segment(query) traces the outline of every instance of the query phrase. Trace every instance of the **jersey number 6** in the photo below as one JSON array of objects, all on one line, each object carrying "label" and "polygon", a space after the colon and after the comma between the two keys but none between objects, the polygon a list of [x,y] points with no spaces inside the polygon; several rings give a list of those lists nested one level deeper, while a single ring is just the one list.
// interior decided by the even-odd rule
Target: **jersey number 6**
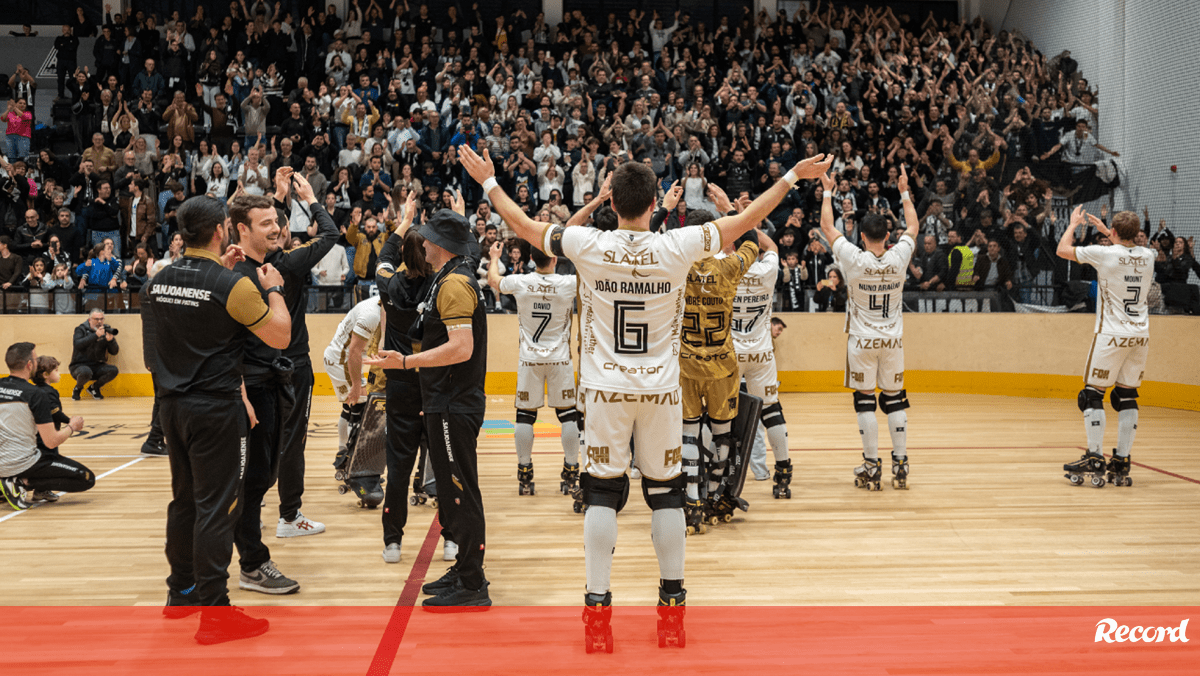
[{"label": "jersey number 6", "polygon": [[648,324],[628,322],[628,314],[635,312],[641,312],[645,310],[645,303],[632,301],[616,301],[613,303],[614,309],[615,342],[614,351],[618,354],[645,354],[648,350]]}]

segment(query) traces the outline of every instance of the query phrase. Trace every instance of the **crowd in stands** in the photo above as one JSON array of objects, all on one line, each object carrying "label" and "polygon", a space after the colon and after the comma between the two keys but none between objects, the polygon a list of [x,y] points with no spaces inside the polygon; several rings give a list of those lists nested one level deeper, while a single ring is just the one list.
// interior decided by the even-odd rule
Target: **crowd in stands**
[{"label": "crowd in stands", "polygon": [[[63,52],[93,34],[95,66],[59,77],[59,104],[69,104],[77,158],[30,145],[35,84],[22,66],[12,77],[0,190],[3,213],[0,276],[4,288],[72,288],[95,293],[137,287],[180,254],[174,210],[190,195],[272,194],[274,170],[287,166],[306,175],[343,231],[343,240],[313,272],[315,285],[371,284],[377,255],[411,192],[417,194],[418,220],[461,196],[482,243],[505,242],[504,273],[531,269],[528,244],[516,239],[457,161],[461,145],[488,151],[506,190],[536,219],[560,224],[592,199],[613,167],[629,161],[646,163],[660,179],[664,195],[676,183],[684,192],[661,227],[678,228],[695,209],[715,210],[707,185],[721,186],[731,198],[761,193],[801,156],[835,155],[837,229],[857,241],[857,225],[868,212],[899,219],[898,167],[907,165],[922,230],[908,279],[912,291],[1002,290],[1004,298],[1023,301],[1043,272],[1058,285],[1080,275],[1054,258],[1054,198],[1072,200],[1080,173],[1114,151],[1097,142],[1100,102],[1068,53],[1047,58],[1018,33],[993,33],[981,20],[954,22],[899,14],[884,6],[855,9],[819,2],[792,15],[745,12],[710,24],[683,13],[586,16],[575,10],[555,27],[522,11],[493,17],[488,7],[355,0],[346,15],[306,2],[284,4],[241,0],[215,12],[201,5],[193,17],[107,14],[99,27],[81,15],[58,39],[60,65],[76,63]],[[761,226],[780,244],[779,299],[783,310],[840,309],[846,295],[819,227],[821,188],[800,183]],[[1185,284],[1197,265],[1189,242],[1146,217],[1145,237],[1159,253],[1158,282]],[[297,201],[277,195],[294,244],[308,239],[311,220]]]}]

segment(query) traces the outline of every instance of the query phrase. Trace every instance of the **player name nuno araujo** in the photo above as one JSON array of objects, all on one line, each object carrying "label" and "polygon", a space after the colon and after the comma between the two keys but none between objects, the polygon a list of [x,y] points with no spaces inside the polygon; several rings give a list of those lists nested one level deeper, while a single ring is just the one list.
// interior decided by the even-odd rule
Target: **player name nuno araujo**
[{"label": "player name nuno araujo", "polygon": [[1149,627],[1120,625],[1116,620],[1109,618],[1098,621],[1094,642],[1104,641],[1108,643],[1121,642],[1133,642],[1154,643],[1163,642],[1165,638],[1169,638],[1170,642],[1189,642],[1185,632],[1190,619],[1184,619],[1178,627]]}]

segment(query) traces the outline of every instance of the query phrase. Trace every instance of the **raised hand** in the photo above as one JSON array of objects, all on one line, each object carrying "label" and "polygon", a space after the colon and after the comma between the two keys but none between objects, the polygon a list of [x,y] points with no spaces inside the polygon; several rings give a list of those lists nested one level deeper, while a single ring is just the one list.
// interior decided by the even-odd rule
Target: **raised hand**
[{"label": "raised hand", "polygon": [[907,171],[905,166],[902,162],[900,165],[900,173],[897,184],[899,190],[902,194],[909,191]]},{"label": "raised hand", "polygon": [[261,287],[265,289],[277,286],[283,286],[284,282],[282,275],[274,266],[269,263],[265,263],[256,270]]},{"label": "raised hand", "polygon": [[833,161],[833,155],[826,156],[823,152],[811,157],[800,161],[792,168],[792,172],[801,180],[808,180],[817,178],[826,173]]},{"label": "raised hand", "polygon": [[1069,222],[1069,227],[1077,227],[1087,223],[1087,215],[1082,205],[1078,205],[1072,210]]},{"label": "raised hand", "polygon": [[826,172],[819,176],[823,191],[833,192],[836,186],[836,181]]},{"label": "raised hand", "polygon": [[495,174],[495,168],[491,160],[489,151],[485,148],[481,157],[472,149],[468,145],[464,144],[460,156],[460,162],[474,180],[481,184],[490,178],[494,178]]},{"label": "raised hand", "polygon": [[669,211],[674,210],[678,204],[683,192],[683,187],[678,185],[678,181],[672,183],[663,198],[663,207]]},{"label": "raised hand", "polygon": [[236,263],[243,261],[246,257],[243,249],[238,245],[231,244],[226,250],[225,254],[221,256],[221,264],[228,269],[232,269]]}]

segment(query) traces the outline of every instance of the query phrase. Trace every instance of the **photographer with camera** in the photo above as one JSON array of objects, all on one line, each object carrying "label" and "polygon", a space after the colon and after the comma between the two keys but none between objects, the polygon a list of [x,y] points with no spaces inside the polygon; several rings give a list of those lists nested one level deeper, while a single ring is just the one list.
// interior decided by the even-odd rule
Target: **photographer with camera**
[{"label": "photographer with camera", "polygon": [[120,349],[116,341],[117,330],[104,323],[104,310],[94,309],[88,319],[75,329],[73,340],[73,352],[69,370],[76,383],[72,396],[73,400],[80,400],[82,390],[89,381],[96,381],[87,389],[94,399],[104,399],[100,389],[118,375],[118,367],[107,362],[108,355],[116,355]]}]

